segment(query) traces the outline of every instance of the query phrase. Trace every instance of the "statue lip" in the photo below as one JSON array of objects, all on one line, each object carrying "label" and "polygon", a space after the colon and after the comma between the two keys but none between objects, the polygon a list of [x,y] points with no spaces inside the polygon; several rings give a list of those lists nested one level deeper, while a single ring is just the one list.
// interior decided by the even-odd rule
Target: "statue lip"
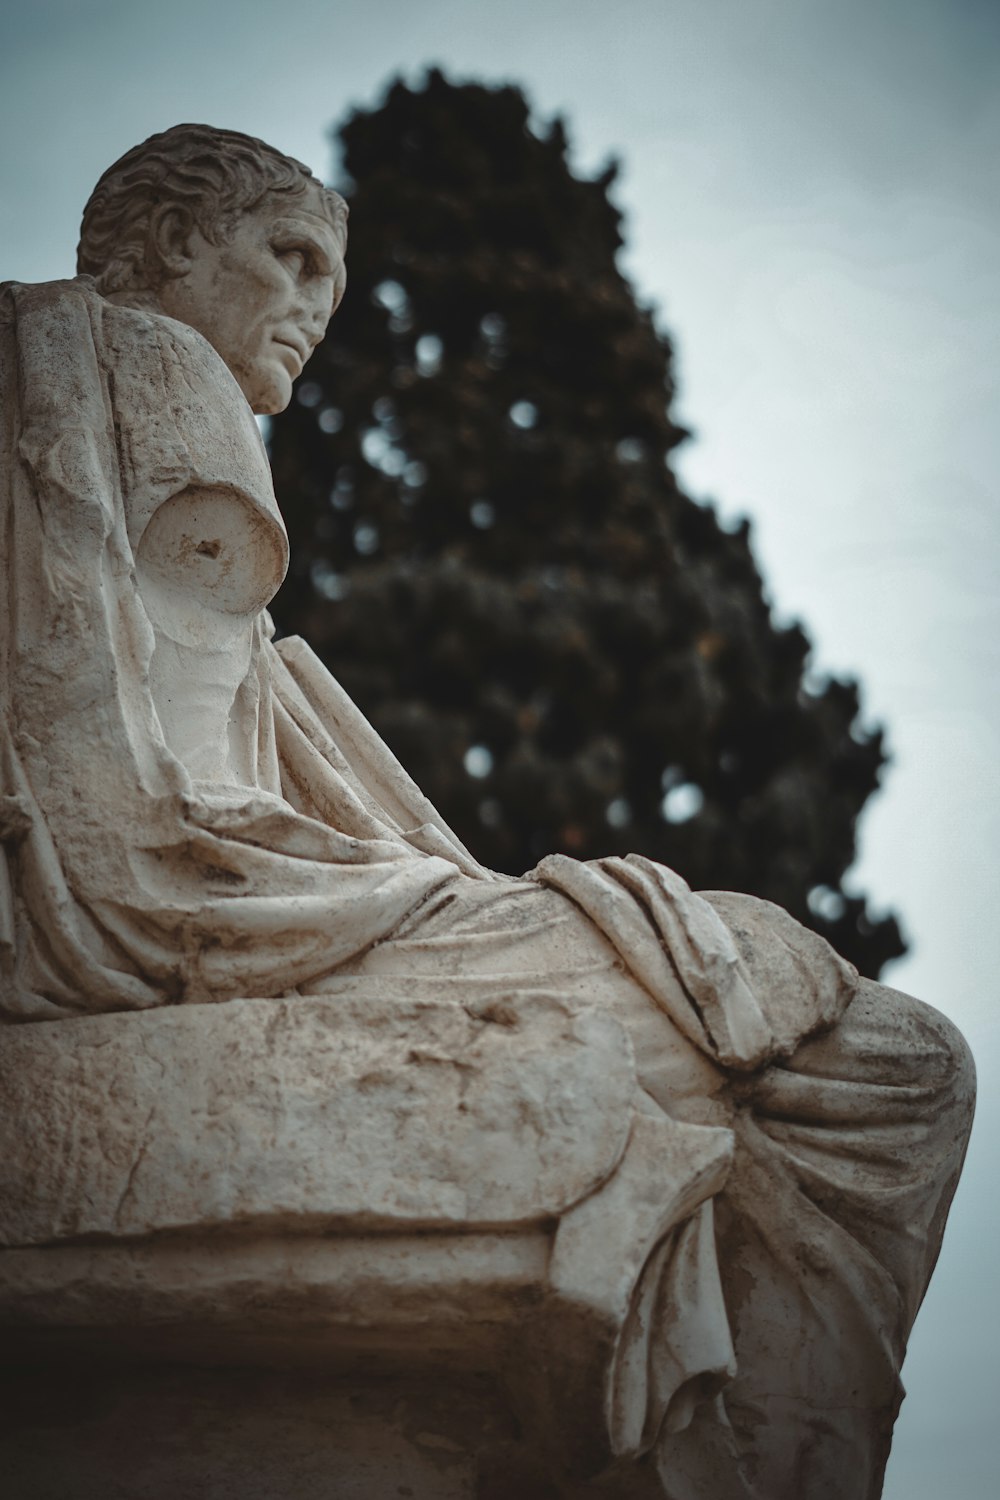
[{"label": "statue lip", "polygon": [[274,336],[273,342],[279,346],[288,348],[298,356],[301,370],[307,361],[312,351],[304,339],[296,339],[287,335]]}]

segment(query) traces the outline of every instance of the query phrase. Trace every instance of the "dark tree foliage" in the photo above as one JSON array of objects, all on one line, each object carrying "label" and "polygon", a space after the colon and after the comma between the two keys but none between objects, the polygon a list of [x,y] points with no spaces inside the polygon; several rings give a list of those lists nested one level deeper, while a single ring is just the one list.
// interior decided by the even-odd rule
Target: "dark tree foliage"
[{"label": "dark tree foliage", "polygon": [[852,681],[807,685],[808,641],[801,628],[775,626],[750,547],[748,523],[724,529],[712,509],[681,494],[667,461],[685,434],[671,419],[671,348],[616,267],[621,217],[608,198],[615,168],[587,181],[571,173],[562,123],[537,134],[519,89],[455,86],[434,71],[417,91],[396,82],[379,108],[354,114],[341,131],[346,192],[352,205],[348,295],[286,414],[274,421],[271,442],[277,492],[291,532],[292,569],[273,607],[279,628],[307,638],[477,856],[492,867],[519,873],[556,849],[581,858],[637,851],[676,868],[696,888],[736,888],[775,900],[822,933],[870,976],[903,949],[897,924],[840,889],[855,854],[855,822],[885,763],[881,733],[860,730],[858,688]]}]

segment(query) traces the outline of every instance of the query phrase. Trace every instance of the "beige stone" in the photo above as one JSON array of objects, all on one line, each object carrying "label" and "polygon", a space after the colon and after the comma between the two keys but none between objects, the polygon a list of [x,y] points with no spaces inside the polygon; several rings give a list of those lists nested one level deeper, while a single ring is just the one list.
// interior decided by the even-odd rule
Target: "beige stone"
[{"label": "beige stone", "polygon": [[631,1046],[615,1019],[559,1001],[515,998],[482,1008],[392,999],[236,1001],[224,1006],[173,1008],[123,1016],[97,1016],[14,1032],[0,1055],[0,1221],[5,1245],[49,1244],[90,1236],[130,1238],[175,1230],[254,1232],[515,1226],[554,1218],[592,1193],[614,1173],[629,1140],[635,1091]]},{"label": "beige stone", "polygon": [[7,544],[0,628],[0,1018],[0,1309],[9,1393],[0,1461],[23,1497],[369,1497],[621,1496],[621,1500],[876,1500],[890,1440],[906,1338],[933,1267],[972,1119],[972,1065],[960,1036],[930,1007],[859,978],[824,942],[770,904],[732,893],[693,893],[678,874],[636,855],[585,863],[552,855],[519,880],[486,871],[459,841],[302,640],[273,641],[266,608],[287,567],[287,541],[253,414],[280,411],[344,290],[345,207],[298,164],[238,134],[186,125],[142,145],[104,176],[85,213],[77,281],[0,288],[0,521]]}]

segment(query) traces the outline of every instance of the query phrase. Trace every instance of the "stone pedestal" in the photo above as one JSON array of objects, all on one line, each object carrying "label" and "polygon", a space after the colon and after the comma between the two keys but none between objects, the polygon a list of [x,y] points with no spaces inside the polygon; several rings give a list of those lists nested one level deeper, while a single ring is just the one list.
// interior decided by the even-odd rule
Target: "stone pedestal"
[{"label": "stone pedestal", "polygon": [[676,1225],[724,1179],[729,1133],[637,1113],[631,1045],[613,1018],[538,997],[484,1010],[398,1000],[365,1005],[320,1000],[252,1001],[68,1021],[11,1032],[0,1067],[4,1097],[0,1282],[6,1432],[0,1462],[21,1500],[187,1497],[316,1500],[530,1496],[645,1491],[616,1407],[622,1362],[633,1356],[637,1331],[628,1322],[644,1267]]},{"label": "stone pedestal", "polygon": [[459,1377],[417,1372],[379,1379],[361,1374],[333,1376],[320,1360],[296,1367],[209,1368],[180,1364],[96,1367],[89,1361],[64,1364],[59,1372],[22,1370],[3,1381],[5,1492],[18,1500],[229,1500],[392,1500],[405,1496],[420,1500],[553,1500],[560,1493],[529,1444],[502,1393],[486,1375],[468,1372]]}]

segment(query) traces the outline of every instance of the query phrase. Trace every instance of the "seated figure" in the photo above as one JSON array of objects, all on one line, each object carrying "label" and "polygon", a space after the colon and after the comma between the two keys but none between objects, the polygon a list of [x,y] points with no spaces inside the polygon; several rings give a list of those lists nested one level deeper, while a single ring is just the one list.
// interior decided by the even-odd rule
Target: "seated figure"
[{"label": "seated figure", "polygon": [[286,571],[287,543],[254,413],[280,412],[343,293],[347,208],[298,164],[250,137],[181,125],[132,150],[103,176],[84,213],[77,280],[0,291],[3,528],[8,547],[0,631],[0,1013],[7,1022],[52,1022],[95,1012],[294,996],[360,997],[386,987],[456,1000],[557,993],[615,1014],[633,1041],[644,1110],[723,1132],[731,1154],[686,1221],[683,1249],[648,1278],[641,1315],[657,1323],[641,1439],[673,1500],[877,1497],[901,1392],[898,1373],[909,1331],[933,1268],[971,1123],[973,1087],[970,1056],[954,1028],[930,1007],[860,978],[823,940],[765,901],[729,893],[692,893],[679,875],[638,856],[583,863],[555,854],[519,880],[485,870],[461,845],[302,640],[273,641],[266,607]]}]

